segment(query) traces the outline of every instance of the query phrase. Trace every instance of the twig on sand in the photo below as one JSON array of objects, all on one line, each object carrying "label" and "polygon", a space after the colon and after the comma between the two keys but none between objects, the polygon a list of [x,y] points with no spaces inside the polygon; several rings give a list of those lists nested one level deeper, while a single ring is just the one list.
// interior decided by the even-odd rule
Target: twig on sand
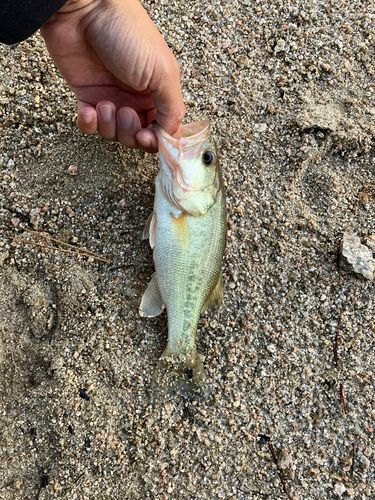
[{"label": "twig on sand", "polygon": [[112,262],[104,258],[103,258],[91,253],[75,252],[71,250],[62,249],[57,247],[50,246],[35,242],[27,240],[22,239],[17,237],[10,237],[14,240],[33,245],[43,248],[55,250],[63,253],[67,253],[74,254],[86,257],[90,257],[97,260],[112,264]]},{"label": "twig on sand", "polygon": [[[27,228],[22,228],[22,230],[48,240],[53,241],[62,245],[72,248],[76,250],[78,249],[76,246],[66,243],[56,239],[49,236],[44,235],[35,231],[33,231]],[[84,249],[80,249],[85,253],[90,254],[93,256],[97,257],[102,258],[95,253],[91,251]]]},{"label": "twig on sand", "polygon": [[[343,308],[341,307],[337,326],[336,330],[334,343],[333,346],[333,361],[335,366],[337,367],[338,365],[338,348],[339,334],[339,330],[341,322],[343,312]],[[346,400],[344,396],[342,383],[340,383],[339,388],[340,395],[344,410],[346,409]]]},{"label": "twig on sand", "polygon": [[286,486],[283,476],[282,471],[278,464],[273,446],[271,442],[269,442],[268,445],[274,462],[277,467],[278,474],[283,487],[283,490],[289,500],[291,500],[291,498],[287,489]]}]

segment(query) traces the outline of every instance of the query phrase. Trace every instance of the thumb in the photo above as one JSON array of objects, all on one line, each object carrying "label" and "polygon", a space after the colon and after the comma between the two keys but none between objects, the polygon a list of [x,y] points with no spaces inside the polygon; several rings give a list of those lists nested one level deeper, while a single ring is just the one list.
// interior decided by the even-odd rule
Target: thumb
[{"label": "thumb", "polygon": [[172,135],[176,133],[185,115],[186,111],[183,101],[180,83],[180,70],[177,62],[171,52],[171,64],[167,71],[164,70],[156,85],[151,82],[149,86],[151,96],[155,107],[157,111],[155,118],[157,122],[168,134]]}]

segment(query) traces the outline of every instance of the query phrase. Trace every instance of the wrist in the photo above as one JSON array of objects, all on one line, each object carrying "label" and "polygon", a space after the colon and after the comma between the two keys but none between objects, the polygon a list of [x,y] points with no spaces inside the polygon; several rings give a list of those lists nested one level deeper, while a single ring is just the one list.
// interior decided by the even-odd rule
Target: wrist
[{"label": "wrist", "polygon": [[64,5],[58,12],[60,13],[76,11],[77,10],[84,9],[90,6],[91,4],[98,3],[96,0],[68,0]]}]

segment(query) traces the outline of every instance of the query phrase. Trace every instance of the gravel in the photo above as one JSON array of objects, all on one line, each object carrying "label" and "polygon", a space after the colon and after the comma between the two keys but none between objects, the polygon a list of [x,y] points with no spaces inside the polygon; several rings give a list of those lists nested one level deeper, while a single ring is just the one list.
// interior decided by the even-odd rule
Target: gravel
[{"label": "gravel", "polygon": [[[140,235],[153,205],[154,181],[158,168],[158,157],[102,140],[98,135],[87,137],[75,129],[75,99],[51,61],[38,34],[14,48],[1,46],[0,119],[0,277],[0,411],[0,495],[2,499],[273,499],[316,500],[324,498],[375,498],[374,451],[374,284],[337,267],[339,243],[344,232],[356,233],[364,243],[375,234],[375,153],[374,9],[371,3],[283,2],[257,1],[169,2],[161,0],[143,3],[180,62],[188,122],[209,118],[216,133],[227,190],[228,210],[228,243],[224,263],[225,305],[217,312],[201,316],[197,342],[216,396],[213,404],[200,406],[176,399],[164,405],[150,405],[148,389],[154,368],[166,342],[166,316],[145,321],[137,315],[140,300],[152,273],[152,252]],[[107,258],[112,264],[23,243],[15,238],[57,245],[24,231],[25,227]]]}]

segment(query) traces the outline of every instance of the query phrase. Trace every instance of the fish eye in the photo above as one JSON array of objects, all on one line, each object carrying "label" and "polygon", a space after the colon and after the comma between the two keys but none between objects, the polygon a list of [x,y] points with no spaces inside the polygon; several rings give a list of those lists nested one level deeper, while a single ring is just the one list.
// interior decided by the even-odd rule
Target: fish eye
[{"label": "fish eye", "polygon": [[213,163],[215,158],[213,153],[210,151],[206,151],[203,155],[202,159],[203,159],[204,164],[208,166],[209,165]]}]

